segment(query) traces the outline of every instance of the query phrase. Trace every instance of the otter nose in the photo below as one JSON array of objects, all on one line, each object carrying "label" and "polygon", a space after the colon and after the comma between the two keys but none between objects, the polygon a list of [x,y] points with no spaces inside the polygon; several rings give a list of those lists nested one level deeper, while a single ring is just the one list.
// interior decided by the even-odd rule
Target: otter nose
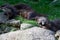
[{"label": "otter nose", "polygon": [[41,22],[37,24],[40,24],[38,25],[44,26],[47,24],[45,22]]}]

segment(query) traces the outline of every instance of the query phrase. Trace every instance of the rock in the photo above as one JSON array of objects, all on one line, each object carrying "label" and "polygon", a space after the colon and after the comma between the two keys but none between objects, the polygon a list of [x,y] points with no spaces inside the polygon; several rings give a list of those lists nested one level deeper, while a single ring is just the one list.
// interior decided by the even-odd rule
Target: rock
[{"label": "rock", "polygon": [[37,27],[34,27],[29,29],[23,30],[19,30],[14,32],[10,32],[5,34],[0,35],[0,40],[55,40],[54,34],[55,33],[49,30]]},{"label": "rock", "polygon": [[31,27],[33,27],[33,25],[31,24],[26,23],[22,23],[20,27],[21,30],[27,29]]},{"label": "rock", "polygon": [[60,30],[58,30],[55,35],[55,37],[59,40],[60,40]]},{"label": "rock", "polygon": [[[24,31],[19,31],[21,30],[13,32],[12,32],[4,34],[3,33],[0,37],[0,40],[32,40],[32,35],[29,34],[31,33],[27,33],[25,32],[24,34]],[[29,37],[29,38],[28,39],[28,37]]]},{"label": "rock", "polygon": [[20,23],[20,20],[10,19],[12,20],[8,20],[6,23],[12,24],[16,24]]},{"label": "rock", "polygon": [[0,23],[5,23],[8,19],[6,15],[3,14],[5,13],[0,13]]},{"label": "rock", "polygon": [[5,26],[0,26],[0,34],[2,34],[7,33],[11,31],[15,31],[19,29],[16,28],[11,26],[7,26],[3,25]]},{"label": "rock", "polygon": [[28,31],[32,32],[33,38],[33,40],[55,40],[54,34],[55,33],[49,30],[37,27],[33,27],[35,28],[28,29]]},{"label": "rock", "polygon": [[5,23],[13,26],[14,26],[18,28],[20,28],[20,20],[10,19],[12,20],[9,20]]}]

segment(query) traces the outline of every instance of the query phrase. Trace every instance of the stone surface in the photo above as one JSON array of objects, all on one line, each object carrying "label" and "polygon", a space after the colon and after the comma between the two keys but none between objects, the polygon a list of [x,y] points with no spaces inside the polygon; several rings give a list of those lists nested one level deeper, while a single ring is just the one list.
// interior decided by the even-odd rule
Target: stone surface
[{"label": "stone surface", "polygon": [[23,30],[19,30],[14,32],[10,32],[5,34],[0,35],[0,40],[55,40],[54,33],[52,31],[45,29],[37,27],[34,27],[29,29]]},{"label": "stone surface", "polygon": [[7,20],[8,19],[7,16],[5,16],[3,12],[1,13],[0,14],[0,23],[5,23]]},{"label": "stone surface", "polygon": [[27,29],[33,27],[33,25],[31,24],[26,23],[22,23],[20,27],[21,30]]},{"label": "stone surface", "polygon": [[20,24],[21,26],[20,20],[10,19],[12,20],[8,20],[6,23],[6,24],[11,25],[15,27],[20,29]]},{"label": "stone surface", "polygon": [[12,20],[9,20],[5,23],[14,24],[20,24],[20,20],[10,19]]}]

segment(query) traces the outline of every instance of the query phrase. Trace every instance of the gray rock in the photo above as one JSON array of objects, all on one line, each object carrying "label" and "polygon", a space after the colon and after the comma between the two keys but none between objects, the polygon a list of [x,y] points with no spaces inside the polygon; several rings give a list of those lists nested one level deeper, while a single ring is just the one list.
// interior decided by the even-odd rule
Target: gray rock
[{"label": "gray rock", "polygon": [[31,27],[33,27],[33,25],[31,24],[26,23],[22,23],[20,27],[21,30],[27,29]]},{"label": "gray rock", "polygon": [[34,27],[35,28],[28,29],[28,31],[32,32],[33,38],[33,40],[55,40],[54,34],[55,33],[51,31],[46,29]]},{"label": "gray rock", "polygon": [[10,19],[12,20],[9,20],[5,23],[14,24],[19,24],[20,22],[20,20]]},{"label": "gray rock", "polygon": [[5,34],[0,35],[0,40],[55,40],[54,34],[55,33],[49,30],[37,27],[34,27],[29,29],[23,30],[19,30],[14,32],[10,32]]},{"label": "gray rock", "polygon": [[3,14],[5,13],[0,13],[0,23],[5,23],[7,20],[8,19],[6,15]]},{"label": "gray rock", "polygon": [[3,25],[5,26],[0,26],[0,34],[2,34],[7,33],[11,31],[15,31],[19,29],[16,28],[11,26],[7,26]]},{"label": "gray rock", "polygon": [[20,28],[20,23],[21,25],[20,20],[11,19],[11,20],[6,21],[6,25],[7,24],[14,26],[19,26]]}]

